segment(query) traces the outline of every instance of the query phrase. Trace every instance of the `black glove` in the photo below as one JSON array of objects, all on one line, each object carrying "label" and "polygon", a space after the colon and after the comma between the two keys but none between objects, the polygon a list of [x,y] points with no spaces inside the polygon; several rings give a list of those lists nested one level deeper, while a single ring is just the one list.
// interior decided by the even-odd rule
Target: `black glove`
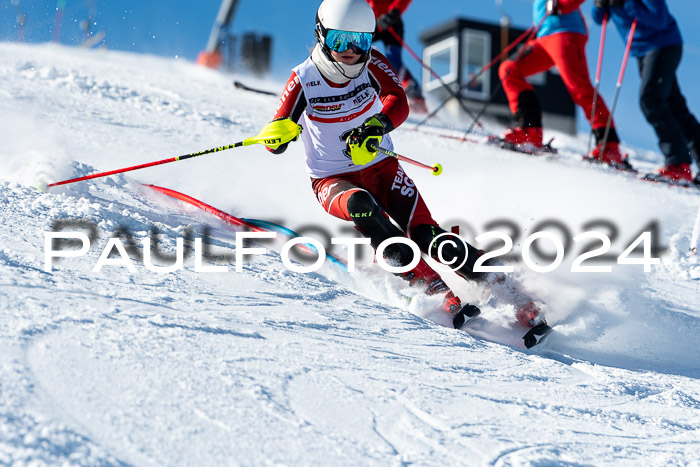
[{"label": "black glove", "polygon": [[401,22],[401,12],[397,9],[393,9],[380,16],[377,21],[377,28],[381,31],[387,30],[391,27],[392,29]]},{"label": "black glove", "polygon": [[559,14],[559,9],[558,0],[547,0],[546,5],[546,10],[549,15],[551,15],[555,16]]},{"label": "black glove", "polygon": [[614,7],[624,7],[624,5],[627,0],[609,0],[609,6]]},{"label": "black glove", "polygon": [[607,9],[610,5],[610,1],[608,0],[595,0],[595,2],[594,3],[596,8],[603,10]]}]

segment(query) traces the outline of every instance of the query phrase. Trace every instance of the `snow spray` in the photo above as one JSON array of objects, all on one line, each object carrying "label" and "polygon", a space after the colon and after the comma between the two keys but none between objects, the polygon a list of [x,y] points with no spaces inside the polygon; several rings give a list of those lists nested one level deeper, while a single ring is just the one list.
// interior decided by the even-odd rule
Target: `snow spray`
[{"label": "snow spray", "polygon": [[700,206],[699,206],[697,215],[692,235],[691,237],[690,248],[692,254],[697,255],[700,248]]}]

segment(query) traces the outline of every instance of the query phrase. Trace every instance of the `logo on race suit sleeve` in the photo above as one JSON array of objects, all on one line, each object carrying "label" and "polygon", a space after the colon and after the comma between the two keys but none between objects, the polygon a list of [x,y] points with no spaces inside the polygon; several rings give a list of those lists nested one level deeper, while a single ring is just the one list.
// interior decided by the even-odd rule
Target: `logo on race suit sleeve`
[{"label": "logo on race suit sleeve", "polygon": [[338,185],[338,183],[334,183],[329,186],[324,187],[317,195],[320,204],[325,206],[325,202],[328,198],[330,195],[333,188]]},{"label": "logo on race suit sleeve", "polygon": [[289,81],[285,87],[282,94],[277,106],[276,111],[278,111],[284,104],[286,100],[290,95],[290,93],[294,91],[295,86],[301,84],[300,79],[294,73],[294,78]]},{"label": "logo on race suit sleeve", "polygon": [[399,190],[402,195],[408,197],[412,197],[416,194],[415,186],[414,182],[407,176],[401,167],[398,168],[392,185],[391,190]]},{"label": "logo on race suit sleeve", "polygon": [[397,84],[401,85],[401,82],[394,72],[391,67],[380,59],[376,57],[372,57],[371,61],[373,65],[374,65],[382,71],[393,80]]}]

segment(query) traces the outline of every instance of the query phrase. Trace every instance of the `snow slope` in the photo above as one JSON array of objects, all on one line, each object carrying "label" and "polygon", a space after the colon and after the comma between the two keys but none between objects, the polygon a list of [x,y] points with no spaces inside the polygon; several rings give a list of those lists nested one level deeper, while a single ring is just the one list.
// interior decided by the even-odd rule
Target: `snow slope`
[{"label": "snow slope", "polygon": [[[563,151],[557,160],[525,156],[414,131],[408,123],[395,132],[396,151],[426,162],[441,162],[446,170],[439,178],[405,165],[441,224],[459,224],[468,239],[507,220],[517,255],[527,235],[548,228],[541,223],[553,219],[571,237],[587,230],[601,230],[613,238],[611,252],[616,256],[654,222],[664,254],[648,274],[639,265],[614,265],[610,273],[571,273],[571,263],[582,248],[576,244],[556,271],[538,274],[518,261],[515,274],[548,305],[547,318],[559,331],[532,352],[510,345],[502,334],[484,338],[447,328],[416,299],[409,308],[396,296],[397,280],[375,271],[347,277],[327,269],[315,274],[298,274],[285,268],[275,252],[267,252],[234,272],[235,233],[218,219],[151,192],[140,184],[151,183],[175,189],[238,216],[276,221],[301,232],[321,227],[332,236],[349,236],[346,225],[327,216],[315,201],[303,165],[303,148],[294,143],[283,156],[272,156],[261,147],[249,147],[40,192],[34,184],[133,165],[232,143],[256,133],[272,116],[276,99],[234,89],[231,77],[180,61],[122,53],[0,43],[0,141],[0,327],[0,463],[163,464],[445,465],[696,465],[700,454],[700,261],[688,251],[699,199],[697,192],[644,183],[577,161],[588,140],[552,134]],[[191,255],[180,270],[166,274],[151,273],[137,258],[143,253],[130,249],[136,271],[114,265],[92,272],[109,237],[117,232],[138,242],[157,227],[162,252],[174,254],[176,238],[211,227],[212,249],[228,272],[196,273]],[[56,222],[79,221],[96,229],[91,248],[85,256],[57,261],[51,273],[44,270],[44,236]],[[485,306],[482,321],[508,326],[511,308]],[[445,276],[464,300],[488,300],[479,288]],[[654,153],[630,149],[635,165],[650,170],[661,161]]]}]

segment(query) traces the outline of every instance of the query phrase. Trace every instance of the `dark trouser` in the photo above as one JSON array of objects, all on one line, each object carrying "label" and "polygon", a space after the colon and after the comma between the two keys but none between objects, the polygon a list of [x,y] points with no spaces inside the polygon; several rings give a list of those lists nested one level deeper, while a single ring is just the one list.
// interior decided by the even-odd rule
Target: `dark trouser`
[{"label": "dark trouser", "polygon": [[676,71],[680,63],[682,52],[682,45],[673,45],[650,51],[644,56],[638,58],[639,69],[641,78],[640,97],[640,106],[648,122],[652,125],[659,141],[659,146],[665,157],[667,165],[684,164],[691,164],[691,150],[696,153],[696,158],[700,158],[700,124],[690,112],[677,82]]}]

